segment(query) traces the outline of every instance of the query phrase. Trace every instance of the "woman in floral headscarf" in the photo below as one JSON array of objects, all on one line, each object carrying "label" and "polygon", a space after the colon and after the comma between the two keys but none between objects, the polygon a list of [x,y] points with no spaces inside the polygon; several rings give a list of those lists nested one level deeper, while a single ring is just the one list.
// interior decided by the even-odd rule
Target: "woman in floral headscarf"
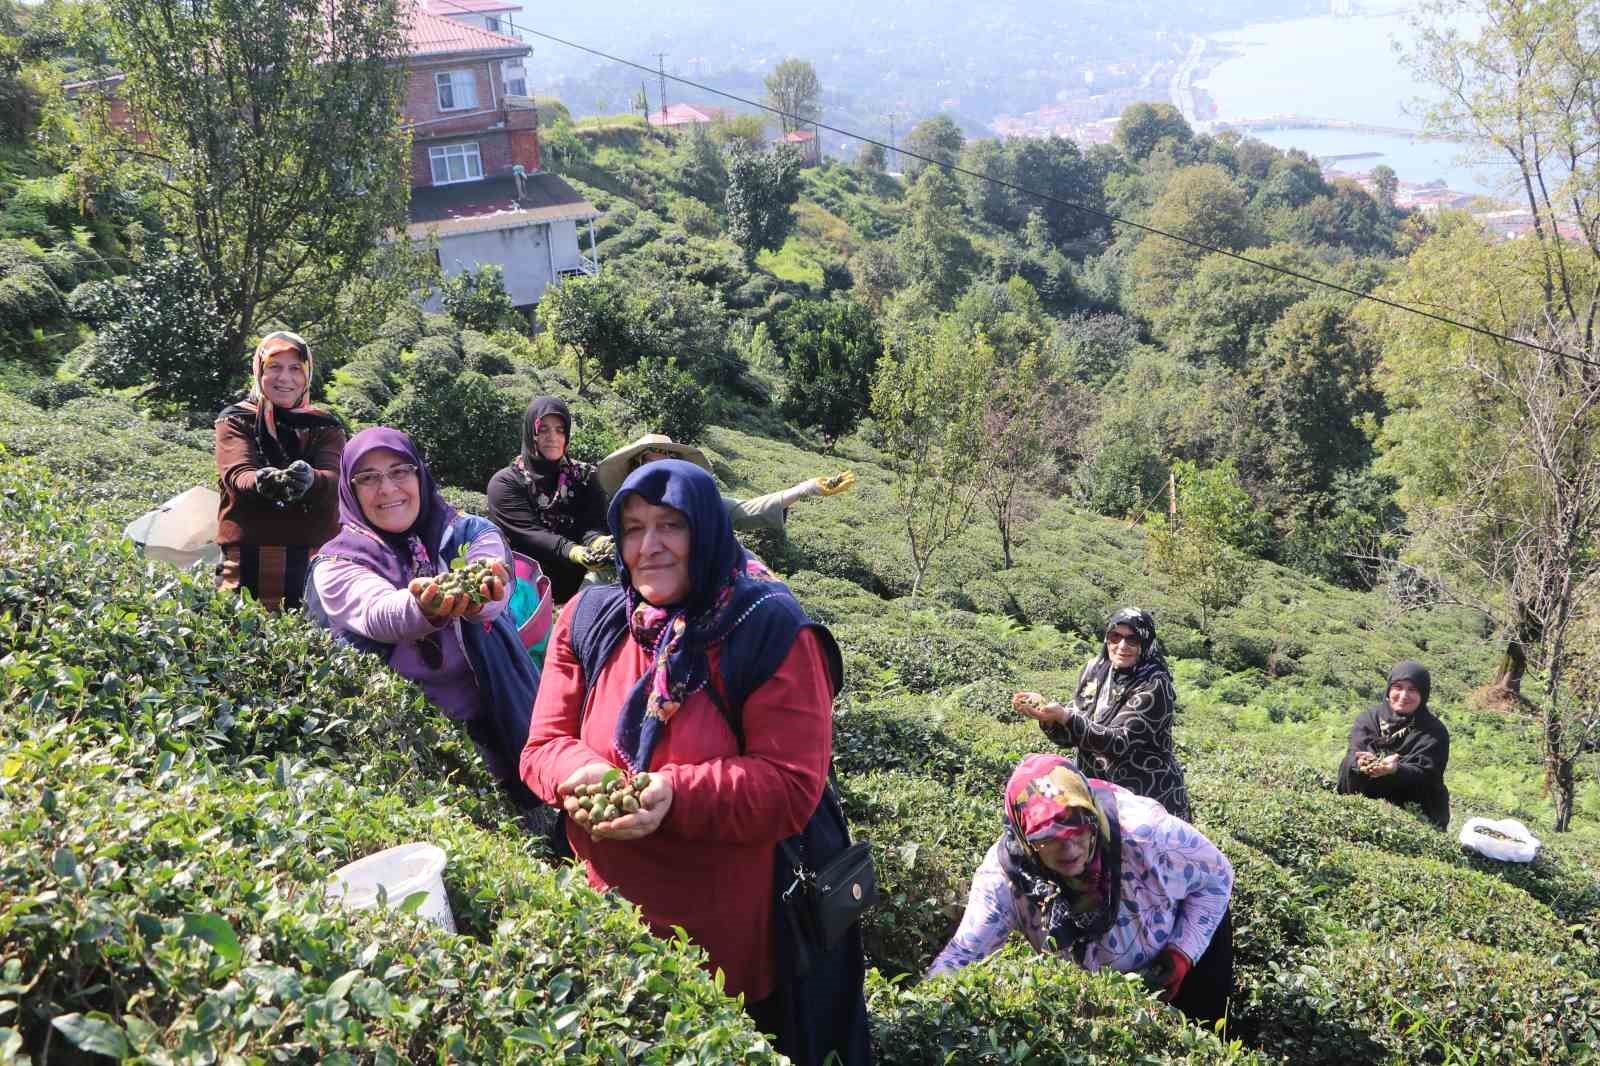
[{"label": "woman in floral headscarf", "polygon": [[1175,700],[1172,678],[1150,613],[1132,607],[1118,610],[1107,623],[1102,649],[1081,672],[1070,707],[1048,700],[1037,692],[1017,692],[1012,700],[1017,711],[1040,722],[1045,734],[1061,746],[1074,749],[1077,764],[1138,794],[1157,800],[1172,814],[1189,821],[1191,810],[1183,770],[1177,759],[1172,734]]},{"label": "woman in floral headscarf", "polygon": [[492,476],[487,488],[488,517],[500,528],[512,549],[532,558],[550,579],[552,600],[561,605],[575,594],[587,574],[610,566],[612,545],[606,530],[606,500],[591,465],[573,460],[567,455],[573,420],[568,404],[553,395],[534,399],[524,413],[522,450],[512,463]]},{"label": "woman in floral headscarf", "polygon": [[277,330],[260,340],[253,357],[251,391],[247,397],[221,411],[215,423],[215,452],[221,497],[217,541],[224,555],[217,569],[218,588],[248,591],[270,610],[299,607],[308,563],[316,549],[338,531],[338,464],[347,437],[342,423],[333,414],[309,404],[314,365],[308,344],[295,333]]},{"label": "woman in floral headscarf", "polygon": [[[667,458],[629,474],[610,504],[609,525],[615,539],[618,585],[587,587],[559,616],[552,636],[521,767],[525,783],[548,802],[565,805],[570,843],[597,889],[613,889],[637,905],[649,926],[666,938],[679,926],[706,951],[709,969],[722,971],[728,993],[745,997],[748,1012],[796,1063],[819,1064],[834,1052],[845,1066],[870,1062],[859,929],[853,929],[802,984],[780,966],[773,882],[779,842],[801,830],[819,809],[831,756],[831,703],[842,679],[838,648],[825,629],[810,620],[789,591],[739,546],[712,476],[688,462]],[[648,773],[636,812],[597,822],[579,806],[575,790],[619,773]]]},{"label": "woman in floral headscarf", "polygon": [[974,963],[998,951],[1013,931],[1020,931],[1036,950],[1071,959],[1090,971],[1140,972],[1162,998],[1196,1021],[1211,1022],[1224,1016],[1232,987],[1231,864],[1208,839],[1156,803],[1108,782],[1085,778],[1066,758],[1031,753],[1014,770],[1004,790],[1004,829],[974,875],[967,908],[957,932],[929,969],[930,977]]}]

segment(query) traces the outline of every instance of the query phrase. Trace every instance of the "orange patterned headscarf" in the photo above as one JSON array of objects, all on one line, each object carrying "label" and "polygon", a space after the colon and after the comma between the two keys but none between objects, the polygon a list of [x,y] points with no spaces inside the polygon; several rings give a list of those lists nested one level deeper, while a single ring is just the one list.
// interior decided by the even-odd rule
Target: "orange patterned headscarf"
[{"label": "orange patterned headscarf", "polygon": [[257,406],[268,432],[277,437],[276,420],[274,414],[275,405],[270,402],[264,402],[265,395],[262,386],[262,378],[268,358],[282,349],[273,342],[288,342],[298,354],[306,368],[306,387],[290,409],[301,412],[315,411],[309,405],[310,390],[314,372],[314,361],[308,344],[299,334],[285,330],[270,332],[262,338],[256,347],[253,358],[251,391],[248,400]]}]

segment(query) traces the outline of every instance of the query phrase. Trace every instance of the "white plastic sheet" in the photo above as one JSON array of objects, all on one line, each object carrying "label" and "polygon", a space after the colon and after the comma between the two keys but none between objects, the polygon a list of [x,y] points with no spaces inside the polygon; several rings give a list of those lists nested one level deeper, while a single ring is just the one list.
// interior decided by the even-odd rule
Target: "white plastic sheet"
[{"label": "white plastic sheet", "polygon": [[[1525,863],[1533,861],[1541,845],[1524,824],[1515,819],[1492,820],[1473,816],[1462,827],[1458,839],[1463,846],[1487,857],[1501,861]],[[1504,835],[1505,839],[1490,835],[1483,830]]]},{"label": "white plastic sheet", "polygon": [[197,485],[136,519],[125,527],[124,535],[138,545],[146,556],[185,567],[201,562],[213,565],[221,560],[221,552],[216,542],[220,496],[214,488]]}]

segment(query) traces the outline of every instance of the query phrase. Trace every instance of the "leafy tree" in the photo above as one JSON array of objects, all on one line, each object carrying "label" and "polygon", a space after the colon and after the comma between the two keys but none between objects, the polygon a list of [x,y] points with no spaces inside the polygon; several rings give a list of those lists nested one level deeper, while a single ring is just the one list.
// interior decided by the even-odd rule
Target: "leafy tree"
[{"label": "leafy tree", "polygon": [[959,189],[951,178],[941,170],[929,167],[915,180],[906,196],[908,222],[897,238],[897,255],[901,271],[910,283],[924,287],[938,306],[947,306],[965,286],[976,258],[960,214]]},{"label": "leafy tree", "polygon": [[694,376],[680,368],[677,359],[652,355],[639,360],[632,368],[618,374],[614,383],[628,416],[638,429],[664,433],[677,441],[691,443],[699,440],[706,426],[708,411],[708,391]]},{"label": "leafy tree", "polygon": [[[1188,278],[1181,282],[1160,318],[1159,338],[1196,365],[1241,370],[1261,355],[1268,331],[1288,307],[1306,298],[1312,292],[1312,285],[1285,274],[1220,254],[1201,257]],[[1280,244],[1252,252],[1252,258],[1301,273],[1318,274],[1318,262],[1305,248],[1291,244]]]},{"label": "leafy tree", "polygon": [[1168,139],[1179,144],[1186,144],[1192,139],[1192,131],[1180,112],[1172,104],[1139,102],[1124,109],[1114,134],[1114,141],[1131,160],[1140,161],[1146,160],[1161,142]]},{"label": "leafy tree", "polygon": [[1175,518],[1158,513],[1149,522],[1147,543],[1147,564],[1170,580],[1200,611],[1200,631],[1209,634],[1210,624],[1221,610],[1238,602],[1250,575],[1249,554],[1265,545],[1266,517],[1255,510],[1230,463],[1204,471],[1192,463],[1180,461],[1173,466],[1177,489]]},{"label": "leafy tree", "polygon": [[760,113],[746,113],[734,115],[721,115],[713,122],[709,134],[713,143],[721,147],[737,143],[756,149],[764,147],[767,140],[766,117]]},{"label": "leafy tree", "polygon": [[908,157],[904,168],[908,175],[915,176],[929,165],[924,159],[930,159],[937,163],[954,164],[960,156],[965,140],[960,128],[949,116],[942,114],[920,121],[910,132],[900,146],[903,151],[926,158],[922,159]]},{"label": "leafy tree", "polygon": [[886,169],[886,165],[884,149],[878,143],[866,143],[859,151],[856,158],[857,165],[863,170],[874,173],[883,173]]},{"label": "leafy tree", "polygon": [[418,359],[413,365],[409,381],[383,412],[383,421],[410,434],[428,460],[430,470],[444,483],[478,490],[516,453],[520,443],[520,406],[514,398],[496,388],[488,377],[463,369],[459,359],[443,358]]},{"label": "leafy tree", "polygon": [[1128,365],[1139,340],[1138,331],[1134,323],[1120,315],[1103,313],[1089,314],[1080,313],[1069,317],[1055,327],[1050,343],[1065,373],[1079,383],[1094,389],[1100,389]]},{"label": "leafy tree", "polygon": [[1374,183],[1377,202],[1385,211],[1391,213],[1396,210],[1396,198],[1399,186],[1398,176],[1392,168],[1385,164],[1380,164],[1371,170],[1371,177]]},{"label": "leafy tree", "polygon": [[[985,221],[1012,230],[1022,230],[1036,213],[1043,219],[1051,243],[1071,241],[1093,233],[1104,225],[1104,219],[1093,212],[1104,211],[1105,199],[1100,170],[1083,155],[1075,143],[1062,137],[1042,138],[1013,138],[1006,141],[982,140],[969,143],[960,155],[963,168],[1031,191],[1049,193],[1054,199],[1046,200],[964,174],[960,176],[967,210]],[[1081,205],[1090,209],[1088,213],[1067,204]]]},{"label": "leafy tree", "polygon": [[586,393],[596,367],[621,364],[632,350],[635,336],[627,304],[628,286],[613,272],[593,277],[568,279],[547,289],[538,306],[537,315],[557,344],[571,347],[577,362],[579,395]]},{"label": "leafy tree", "polygon": [[228,324],[211,301],[211,288],[200,262],[187,253],[175,251],[145,260],[132,275],[119,279],[86,283],[73,293],[72,306],[75,315],[98,330],[80,369],[86,377],[108,387],[121,388],[144,384],[146,398],[188,411],[212,414],[238,393],[240,384],[248,378],[248,367],[230,346]]},{"label": "leafy tree", "polygon": [[768,152],[760,152],[735,143],[730,146],[727,156],[728,181],[725,202],[728,219],[728,236],[741,248],[747,263],[753,263],[760,250],[781,248],[795,222],[791,207],[799,195],[799,157],[788,145],[781,145]]},{"label": "leafy tree", "polygon": [[980,333],[973,344],[980,349],[975,358],[981,363],[987,359],[994,366],[980,416],[982,456],[978,473],[982,499],[999,533],[1004,569],[1012,567],[1016,528],[1023,515],[1024,488],[1041,480],[1041,472],[1053,453],[1054,446],[1074,429],[1072,415],[1083,408],[1057,402],[1048,363],[1035,351],[1026,352],[1021,358],[1007,364],[982,351],[989,341]]},{"label": "leafy tree", "polygon": [[1497,333],[1528,338],[1537,348],[1515,344],[1395,311],[1381,317],[1384,358],[1379,370],[1391,412],[1382,425],[1380,469],[1395,478],[1411,535],[1403,554],[1454,601],[1470,606],[1495,623],[1506,645],[1492,691],[1507,702],[1521,702],[1521,684],[1530,659],[1543,680],[1540,720],[1544,770],[1555,804],[1555,829],[1565,831],[1574,812],[1576,763],[1582,752],[1581,708],[1567,682],[1568,646],[1583,598],[1600,580],[1600,378],[1581,338],[1588,323],[1564,318],[1569,294],[1600,292],[1600,276],[1592,262],[1571,261],[1548,274],[1550,243],[1532,239],[1495,245],[1472,223],[1448,221],[1445,229],[1413,252],[1401,280],[1384,294],[1408,305],[1457,306]]},{"label": "leafy tree", "polygon": [[443,309],[461,327],[490,333],[515,312],[514,306],[505,286],[502,267],[495,264],[481,264],[444,279],[441,286],[441,301]]},{"label": "leafy tree", "polygon": [[820,120],[820,85],[815,69],[809,61],[791,56],[779,63],[765,79],[768,104],[782,114],[780,120],[785,134]]},{"label": "leafy tree", "polygon": [[864,413],[883,347],[874,317],[866,307],[848,298],[836,297],[827,301],[800,301],[781,312],[773,321],[773,338],[778,348],[786,354],[785,380],[781,408],[784,417],[819,432],[827,449],[854,428]]},{"label": "leafy tree", "polygon": [[1132,285],[1129,302],[1136,311],[1148,319],[1158,322],[1196,263],[1208,253],[1196,244],[1232,250],[1244,246],[1248,237],[1243,193],[1227,174],[1213,164],[1182,169],[1175,174],[1147,217],[1151,226],[1183,240],[1153,235],[1143,236],[1133,254],[1127,279]]},{"label": "leafy tree", "polygon": [[410,140],[401,123],[406,10],[398,0],[266,0],[242,6],[231,0],[109,0],[103,26],[139,131],[135,138],[93,121],[81,146],[84,168],[92,173],[117,163],[144,168],[159,178],[164,218],[179,242],[204,268],[200,280],[225,324],[225,340],[213,358],[233,359],[265,317],[287,318],[305,327],[330,320],[346,282],[363,275],[379,242],[406,223]]},{"label": "leafy tree", "polygon": [[973,516],[981,488],[973,442],[980,430],[982,396],[988,380],[983,351],[970,344],[942,342],[933,330],[913,324],[885,350],[872,391],[871,407],[895,480],[895,499],[904,527],[915,574],[911,595],[915,599],[935,553],[966,529]]},{"label": "leafy tree", "polygon": [[906,280],[900,266],[900,261],[895,248],[884,242],[873,242],[866,245],[850,259],[849,265],[857,298],[875,312],[881,311],[886,301],[904,286]]}]

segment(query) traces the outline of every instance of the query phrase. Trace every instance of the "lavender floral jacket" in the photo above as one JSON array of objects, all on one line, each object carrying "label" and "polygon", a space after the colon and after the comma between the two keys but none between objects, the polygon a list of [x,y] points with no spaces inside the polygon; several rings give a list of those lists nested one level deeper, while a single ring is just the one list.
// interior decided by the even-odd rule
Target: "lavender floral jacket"
[{"label": "lavender floral jacket", "polygon": [[[1122,831],[1121,912],[1114,925],[1099,939],[1088,944],[1082,963],[1090,972],[1108,968],[1129,973],[1148,964],[1170,943],[1196,962],[1205,952],[1228,907],[1234,879],[1231,864],[1213,844],[1188,823],[1167,813],[1159,803],[1115,786],[1118,815]],[[928,977],[951,971],[998,952],[1013,931],[1020,930],[1039,952],[1047,950],[1039,910],[1015,889],[1001,867],[998,842],[990,848],[974,876],[966,911],[957,932],[930,967]],[[1072,958],[1070,951],[1058,951],[1063,957]]]}]

